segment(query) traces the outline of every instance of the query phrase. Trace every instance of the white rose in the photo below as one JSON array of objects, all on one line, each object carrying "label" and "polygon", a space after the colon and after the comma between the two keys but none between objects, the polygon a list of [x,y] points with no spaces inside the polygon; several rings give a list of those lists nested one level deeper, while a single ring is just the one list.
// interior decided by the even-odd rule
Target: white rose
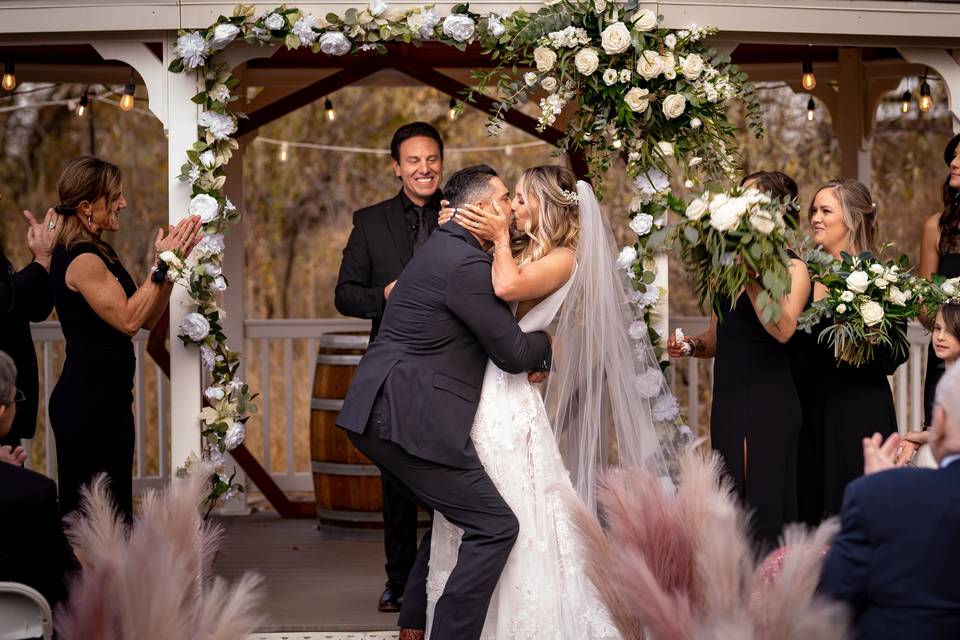
[{"label": "white rose", "polygon": [[857,270],[851,273],[846,279],[847,288],[854,293],[864,293],[867,289],[870,283],[869,275],[864,271]]},{"label": "white rose", "polygon": [[675,151],[674,146],[671,142],[667,141],[660,141],[656,144],[657,148],[663,156],[673,156]]},{"label": "white rose", "polygon": [[220,212],[220,205],[218,201],[210,195],[201,193],[192,198],[188,208],[189,215],[196,215],[200,217],[201,222],[208,223],[217,218]]},{"label": "white rose", "polygon": [[554,64],[556,63],[557,55],[553,50],[545,47],[537,47],[533,53],[534,61],[539,72],[546,72],[553,68]]},{"label": "white rose", "polygon": [[533,87],[537,82],[537,74],[533,72],[526,72],[523,77],[525,82],[528,87]]},{"label": "white rose", "polygon": [[222,272],[222,267],[215,262],[208,262],[203,265],[204,273],[210,276],[219,276]]},{"label": "white rose", "polygon": [[552,93],[557,89],[558,85],[556,78],[549,76],[542,79],[540,83],[543,89],[547,91]]},{"label": "white rose", "polygon": [[615,55],[626,51],[629,47],[631,43],[631,36],[629,31],[623,23],[618,21],[606,27],[601,34],[601,43],[604,50],[608,55]]},{"label": "white rose", "polygon": [[224,438],[224,444],[227,450],[231,450],[242,444],[245,436],[245,428],[243,423],[237,422],[233,422],[228,429]]},{"label": "white rose", "polygon": [[653,225],[653,216],[645,213],[639,213],[631,219],[629,226],[638,236],[646,235],[651,229]]},{"label": "white rose", "polygon": [[227,287],[226,281],[222,275],[218,275],[211,283],[210,287],[219,292],[225,291]]},{"label": "white rose", "polygon": [[213,151],[209,149],[200,154],[199,158],[200,162],[205,168],[209,169],[214,168],[216,161],[216,157]]},{"label": "white rose", "polygon": [[409,28],[416,33],[420,35],[425,26],[424,17],[419,13],[412,13],[406,17],[406,22]]},{"label": "white rose", "polygon": [[501,17],[496,14],[491,14],[488,19],[488,32],[493,38],[498,38],[505,33],[506,29],[501,21]]},{"label": "white rose", "polygon": [[349,39],[345,34],[335,31],[330,31],[322,34],[319,39],[320,51],[328,55],[337,56],[345,55],[351,51],[351,43]]},{"label": "white rose", "polygon": [[669,50],[673,50],[675,48],[677,41],[677,37],[671,33],[664,37],[664,44]]},{"label": "white rose", "polygon": [[663,376],[659,368],[648,367],[643,373],[637,375],[637,384],[640,395],[645,398],[652,398],[658,395],[661,389],[663,380]]},{"label": "white rose", "polygon": [[909,298],[907,294],[895,286],[891,286],[887,291],[888,299],[895,304],[901,306],[905,306]]},{"label": "white rose", "polygon": [[210,330],[210,324],[206,317],[199,313],[193,312],[185,316],[180,324],[180,330],[189,338],[195,342],[199,342],[206,338]]},{"label": "white rose", "polygon": [[942,292],[948,296],[952,297],[956,295],[958,290],[957,289],[958,282],[954,279],[951,279],[944,282],[941,286]]},{"label": "white rose", "polygon": [[624,69],[619,72],[619,81],[622,83],[629,83],[632,75],[630,69]]},{"label": "white rose", "polygon": [[657,24],[657,17],[655,13],[647,9],[642,9],[633,16],[632,21],[635,29],[640,32],[644,32],[649,31],[655,28]]},{"label": "white rose", "polygon": [[383,14],[387,9],[387,4],[381,0],[370,0],[369,5],[369,11],[372,16],[377,17]]},{"label": "white rose", "polygon": [[749,221],[752,227],[762,234],[766,235],[772,232],[776,226],[775,221],[769,212],[762,210],[754,212],[749,218]]},{"label": "white rose", "polygon": [[872,283],[880,289],[884,289],[891,283],[884,278],[876,278]]},{"label": "white rose", "polygon": [[594,9],[596,13],[600,14],[604,12],[607,8],[607,4],[606,0],[594,0]]},{"label": "white rose", "polygon": [[458,42],[466,42],[470,40],[475,32],[475,22],[470,16],[459,14],[453,14],[446,17],[443,22],[443,33]]},{"label": "white rose", "polygon": [[847,309],[846,304],[840,303],[836,308],[837,313],[841,314],[846,313]]},{"label": "white rose", "polygon": [[712,211],[709,223],[712,227],[721,232],[725,232],[734,228],[738,225],[747,208],[748,203],[745,198],[739,197],[734,198],[729,198],[714,211]]},{"label": "white rose", "polygon": [[725,193],[719,193],[714,195],[709,201],[709,210],[711,214],[715,212],[718,208],[727,202],[731,198]]},{"label": "white rose", "polygon": [[866,326],[874,326],[880,323],[884,316],[884,311],[882,306],[878,303],[872,300],[866,302],[859,307],[860,314],[863,319]]},{"label": "white rose", "polygon": [[681,69],[684,76],[687,80],[694,80],[698,78],[704,69],[704,61],[698,54],[691,54],[680,59]]},{"label": "white rose", "polygon": [[286,20],[284,16],[278,13],[272,13],[265,19],[264,24],[266,28],[275,31],[283,29],[286,25]]},{"label": "white rose", "polygon": [[840,299],[844,302],[851,302],[855,299],[855,295],[852,291],[846,290],[839,295]]},{"label": "white rose", "polygon": [[633,87],[624,95],[624,101],[631,110],[638,113],[645,111],[648,105],[648,99],[645,97],[649,95],[649,90],[637,87]]},{"label": "white rose", "polygon": [[594,73],[598,67],[599,63],[599,58],[597,53],[591,48],[583,48],[576,54],[574,62],[577,69],[581,74],[590,75]]},{"label": "white rose", "polygon": [[623,270],[629,270],[636,259],[638,255],[636,249],[632,246],[624,246],[617,258],[617,266]]},{"label": "white rose", "polygon": [[200,352],[202,365],[206,370],[211,371],[214,369],[216,362],[216,354],[212,348],[204,344],[200,346]]},{"label": "white rose", "polygon": [[692,129],[697,129],[702,125],[702,121],[698,118],[694,117],[696,118],[691,119],[690,125]]},{"label": "white rose", "polygon": [[604,82],[607,86],[611,86],[618,81],[618,72],[614,69],[608,67],[603,74],[602,78]]},{"label": "white rose", "polygon": [[222,23],[215,26],[210,42],[212,49],[222,49],[232,42],[241,31],[238,27],[230,23]]},{"label": "white rose", "polygon": [[877,263],[873,263],[868,267],[869,271],[879,275],[883,274],[885,270],[882,264]]},{"label": "white rose", "polygon": [[[628,330],[629,336],[635,340],[639,340],[647,336],[647,326],[645,322],[641,320],[637,320],[632,322]],[[627,301],[634,303],[638,301],[641,294],[637,291],[632,291],[628,293],[637,295],[629,295],[628,297],[633,299]]]},{"label": "white rose", "polygon": [[673,94],[666,97],[663,102],[662,107],[663,112],[667,119],[672,119],[678,117],[684,112],[686,104],[686,98],[681,94]]},{"label": "white rose", "polygon": [[702,163],[703,159],[700,157],[696,157],[696,156],[691,158],[688,162],[688,167],[692,168],[697,166]]},{"label": "white rose", "polygon": [[645,49],[642,53],[636,67],[637,73],[647,80],[652,80],[661,74],[663,70],[663,60],[659,54],[655,51]]},{"label": "white rose", "polygon": [[691,202],[687,207],[685,213],[686,217],[691,220],[698,220],[708,211],[708,202],[702,197],[698,197]]},{"label": "white rose", "polygon": [[209,400],[213,401],[217,401],[221,400],[225,397],[225,393],[223,387],[214,387],[212,386],[207,388],[204,392],[205,397]]},{"label": "white rose", "polygon": [[180,258],[172,251],[164,251],[157,257],[162,261],[168,265],[170,269],[178,270],[182,268],[183,264]]},{"label": "white rose", "polygon": [[676,78],[676,61],[673,53],[668,51],[667,55],[661,56],[662,62],[661,61],[664,77],[671,80]]}]

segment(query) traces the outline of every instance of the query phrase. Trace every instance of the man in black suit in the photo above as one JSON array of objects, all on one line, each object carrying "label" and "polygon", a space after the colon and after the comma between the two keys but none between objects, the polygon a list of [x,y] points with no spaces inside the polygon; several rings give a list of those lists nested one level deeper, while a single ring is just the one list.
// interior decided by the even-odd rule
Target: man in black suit
[{"label": "man in black suit", "polygon": [[[427,123],[415,122],[400,127],[394,134],[391,144],[392,169],[403,186],[394,198],[354,212],[353,229],[344,251],[335,293],[335,307],[344,315],[372,320],[371,342],[377,337],[385,304],[398,277],[411,258],[436,227],[440,207],[443,160],[443,142],[437,130]],[[378,604],[379,611],[399,611],[406,582],[417,553],[417,506],[385,476],[382,480],[384,530],[387,582]]]},{"label": "man in black suit", "polygon": [[[69,573],[79,567],[64,533],[60,517],[56,486],[49,478],[14,464],[0,462],[0,562],[0,580],[27,584],[41,593],[53,607],[66,597],[65,581]],[[17,400],[22,398],[15,385],[16,367],[8,355],[0,350],[0,437],[8,434],[17,411]]]},{"label": "man in black suit", "polygon": [[42,223],[38,223],[30,212],[23,212],[30,225],[26,239],[34,258],[32,262],[17,272],[7,257],[0,252],[0,351],[4,351],[15,361],[18,371],[17,386],[26,398],[19,406],[10,432],[0,439],[4,455],[14,451],[20,444],[20,440],[33,438],[36,428],[39,388],[37,360],[30,328],[30,321],[42,321],[48,317],[54,305],[48,275],[52,254],[62,217],[51,209]]},{"label": "man in black suit", "polygon": [[[440,227],[405,268],[388,300],[379,336],[360,362],[336,423],[348,432],[355,446],[420,502],[441,513],[464,532],[456,565],[436,606],[432,629],[433,640],[468,640],[479,637],[490,598],[518,533],[518,522],[483,469],[470,436],[488,358],[506,372],[541,371],[549,369],[550,339],[544,332],[522,333],[508,305],[494,295],[487,244],[454,222]],[[444,190],[453,207],[471,204],[489,209],[495,201],[502,211],[510,206],[509,191],[489,166],[463,168],[451,177]],[[419,637],[407,630],[425,628],[427,567],[430,543],[430,533],[423,538],[405,592],[400,624],[409,637]]]},{"label": "man in black suit", "polygon": [[954,640],[960,637],[960,535],[960,365],[949,368],[937,386],[929,444],[940,469],[890,468],[899,438],[895,433],[882,447],[878,447],[880,436],[864,440],[865,476],[847,486],[841,516],[842,528],[826,556],[818,590],[822,594],[847,603],[853,608],[858,640],[921,638],[925,640]]}]

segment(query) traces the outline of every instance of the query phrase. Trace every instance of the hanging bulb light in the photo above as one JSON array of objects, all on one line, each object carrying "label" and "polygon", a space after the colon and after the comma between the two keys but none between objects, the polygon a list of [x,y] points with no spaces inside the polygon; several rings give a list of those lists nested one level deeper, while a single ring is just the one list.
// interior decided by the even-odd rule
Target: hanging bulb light
[{"label": "hanging bulb light", "polygon": [[920,111],[925,113],[930,111],[933,105],[932,99],[930,93],[930,87],[927,81],[927,74],[925,71],[920,87],[920,97],[918,103]]},{"label": "hanging bulb light", "polygon": [[80,100],[76,112],[78,117],[83,117],[88,107],[89,103],[89,99],[88,95],[85,91]]},{"label": "hanging bulb light", "polygon": [[807,120],[812,121],[814,117],[815,107],[816,107],[814,99],[812,97],[808,100],[807,107]]},{"label": "hanging bulb light", "polygon": [[9,61],[4,64],[4,72],[2,78],[2,88],[6,91],[11,91],[15,88],[17,83],[15,75],[15,64],[11,61]]},{"label": "hanging bulb light", "polygon": [[124,111],[129,111],[133,109],[135,101],[134,97],[136,86],[134,82],[133,74],[131,71],[131,79],[125,84],[120,102],[120,108]]},{"label": "hanging bulb light", "polygon": [[280,162],[287,162],[289,154],[289,143],[285,141],[281,143],[279,157]]},{"label": "hanging bulb light", "polygon": [[901,97],[901,105],[900,107],[901,113],[906,114],[908,113],[910,108],[910,104],[912,100],[912,95],[909,90],[905,90]]},{"label": "hanging bulb light", "polygon": [[336,120],[337,115],[332,102],[328,97],[324,102],[325,116],[328,122],[332,122]]},{"label": "hanging bulb light", "polygon": [[456,120],[459,115],[456,108],[457,106],[457,102],[455,98],[451,98],[449,102],[449,108],[448,117],[451,122]]},{"label": "hanging bulb light", "polygon": [[513,152],[513,148],[510,144],[504,147],[504,152],[506,156],[512,156]]},{"label": "hanging bulb light", "polygon": [[810,91],[814,89],[816,85],[816,79],[813,70],[812,60],[810,54],[811,50],[810,46],[807,46],[804,51],[804,55],[802,65],[802,86],[805,91]]}]

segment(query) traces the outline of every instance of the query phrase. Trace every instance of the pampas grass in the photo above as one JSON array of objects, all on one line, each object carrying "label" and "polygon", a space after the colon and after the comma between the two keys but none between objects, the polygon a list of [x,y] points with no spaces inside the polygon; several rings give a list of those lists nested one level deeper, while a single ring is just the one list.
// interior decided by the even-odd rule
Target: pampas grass
[{"label": "pampas grass", "polygon": [[263,619],[257,610],[262,597],[259,577],[249,574],[232,586],[212,576],[212,563],[224,537],[220,525],[202,520],[199,509],[206,496],[206,474],[200,471],[185,479],[175,479],[164,492],[150,492],[143,498],[141,512],[129,530],[116,513],[104,477],[97,477],[84,492],[82,510],[68,519],[68,535],[85,567],[70,588],[68,600],[56,614],[56,629],[61,640],[167,640],[171,638],[206,640],[240,639],[253,632]]},{"label": "pampas grass", "polygon": [[847,615],[844,606],[817,598],[815,592],[825,547],[837,532],[837,522],[829,520],[812,532],[797,524],[787,528],[782,541],[786,551],[777,556],[779,574],[771,579],[770,568],[754,557],[749,540],[747,515],[739,505],[716,453],[705,456],[691,448],[680,459],[681,478],[675,493],[663,489],[659,478],[651,470],[627,469],[610,472],[597,493],[605,528],[569,492],[566,499],[586,552],[587,572],[625,640],[805,640],[810,638],[843,640],[849,636]]}]

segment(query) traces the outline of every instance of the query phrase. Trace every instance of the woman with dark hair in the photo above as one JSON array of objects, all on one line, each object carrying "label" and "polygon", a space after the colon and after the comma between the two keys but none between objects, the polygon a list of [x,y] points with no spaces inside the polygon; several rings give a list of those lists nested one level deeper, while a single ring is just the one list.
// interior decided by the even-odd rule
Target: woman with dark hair
[{"label": "woman with dark hair", "polygon": [[[782,313],[778,323],[763,324],[757,302],[759,283],[751,282],[737,300],[724,300],[722,321],[713,315],[709,329],[699,336],[685,339],[685,346],[670,335],[667,346],[671,357],[691,356],[701,358],[715,357],[713,397],[710,428],[712,448],[720,452],[742,502],[753,511],[753,536],[760,548],[775,546],[785,524],[797,519],[797,445],[801,423],[801,406],[793,380],[790,341],[795,332],[798,318],[806,302],[810,286],[806,265],[794,256],[790,266],[792,282],[790,293],[781,301]],[[797,186],[791,178],[780,172],[758,172],[745,177],[740,185],[745,188],[754,187],[783,203],[786,216],[792,208],[796,219]]]},{"label": "woman with dark hair", "polygon": [[49,412],[56,443],[61,508],[65,515],[79,507],[80,489],[99,473],[107,473],[118,509],[129,522],[132,518],[132,469],[135,435],[132,407],[135,360],[132,338],[141,328],[152,328],[168,303],[173,285],[165,277],[166,265],[158,258],[164,251],[177,251],[186,257],[201,237],[199,217],[187,217],[166,234],[159,228],[154,243],[157,266],[138,288],[113,248],[101,238],[104,231],[118,231],[120,211],[126,207],[119,167],[95,157],[81,157],[66,164],[58,183],[60,203],[55,209],[63,216],[63,224],[53,256],[50,275],[54,302],[66,341],[66,358],[62,373],[50,397]]}]

